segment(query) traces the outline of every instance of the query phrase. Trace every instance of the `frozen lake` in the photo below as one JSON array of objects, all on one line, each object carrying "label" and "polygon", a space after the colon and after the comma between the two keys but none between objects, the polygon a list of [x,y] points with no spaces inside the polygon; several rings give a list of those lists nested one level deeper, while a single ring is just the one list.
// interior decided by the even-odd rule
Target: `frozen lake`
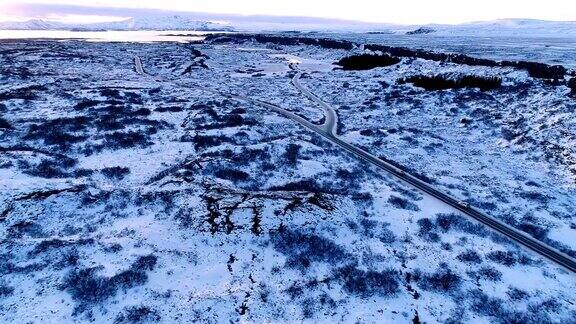
[{"label": "frozen lake", "polygon": [[80,31],[34,30],[0,30],[0,39],[59,39],[63,40],[70,39],[84,39],[88,41],[103,42],[181,42],[185,42],[202,40],[206,34],[214,33],[207,31],[116,31]]}]

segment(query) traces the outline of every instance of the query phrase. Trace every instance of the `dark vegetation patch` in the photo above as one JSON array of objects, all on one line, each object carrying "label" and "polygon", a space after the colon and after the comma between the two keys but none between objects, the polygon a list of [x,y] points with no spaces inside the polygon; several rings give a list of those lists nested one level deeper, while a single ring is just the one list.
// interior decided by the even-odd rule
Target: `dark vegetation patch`
[{"label": "dark vegetation patch", "polygon": [[89,99],[83,99],[74,106],[74,109],[77,110],[83,110],[97,106],[100,102],[100,101]]},{"label": "dark vegetation patch", "polygon": [[300,145],[292,143],[291,143],[287,145],[285,152],[283,156],[288,166],[295,166],[297,163],[299,154],[301,147]]},{"label": "dark vegetation patch", "polygon": [[402,84],[407,83],[411,83],[418,87],[423,88],[428,91],[444,90],[449,89],[478,88],[482,91],[486,91],[496,89],[500,87],[502,83],[502,79],[498,77],[486,77],[473,75],[455,76],[436,75],[436,76],[418,75],[398,80],[398,83]]},{"label": "dark vegetation patch", "polygon": [[516,227],[519,229],[527,233],[531,236],[539,240],[543,240],[547,237],[548,233],[549,230],[541,226],[531,223],[526,222],[522,222]]},{"label": "dark vegetation patch", "polygon": [[126,167],[123,167],[117,166],[115,167],[108,167],[101,170],[101,173],[105,176],[110,179],[119,180],[121,180],[129,174],[130,174],[130,169]]},{"label": "dark vegetation patch", "polygon": [[440,241],[440,237],[436,229],[436,224],[432,222],[429,218],[424,218],[417,221],[419,228],[418,236],[419,236],[427,241],[434,242],[438,242]]},{"label": "dark vegetation patch", "polygon": [[[96,107],[101,102],[85,99],[78,103],[75,108],[82,111],[86,115],[79,116],[58,118],[41,122],[36,122],[30,125],[24,139],[34,141],[40,141],[44,144],[63,151],[69,151],[75,148],[80,148],[79,144],[85,142],[92,137],[105,140],[103,144],[88,143],[81,148],[83,153],[88,155],[106,149],[116,149],[136,147],[146,147],[152,145],[148,138],[159,130],[171,127],[168,122],[146,119],[152,113],[149,109],[140,107],[131,103],[142,101],[139,94],[126,92],[121,94],[119,90],[113,89],[104,89],[100,91],[110,98],[107,105]],[[137,127],[139,130],[121,131],[129,127]],[[111,99],[114,103],[110,104]],[[86,109],[92,107],[95,109]]]},{"label": "dark vegetation patch", "polygon": [[515,301],[520,301],[528,299],[530,296],[530,294],[520,289],[513,287],[512,287],[507,291],[506,295],[507,294],[509,299]]},{"label": "dark vegetation patch", "polygon": [[284,191],[307,192],[317,194],[329,194],[333,195],[352,194],[356,193],[357,183],[351,183],[345,179],[333,182],[327,181],[320,183],[313,179],[305,179],[280,185],[272,186],[267,190],[274,191]]},{"label": "dark vegetation patch", "polygon": [[380,272],[372,271],[367,271],[361,270],[352,265],[349,265],[344,267],[340,268],[335,271],[335,277],[342,281],[344,290],[351,294],[357,295],[364,298],[375,296],[389,296],[393,295],[399,291],[398,274],[395,270],[385,270]]},{"label": "dark vegetation patch", "polygon": [[[196,150],[200,150],[221,145],[225,143],[233,143],[232,139],[226,136],[222,135],[213,135],[215,136],[207,135],[195,135],[191,140],[194,144]],[[184,138],[181,140],[185,141],[188,139]]]},{"label": "dark vegetation patch", "polygon": [[[30,274],[34,272],[40,271],[47,267],[47,262],[41,262],[29,263],[22,265],[15,264],[11,262],[6,259],[0,259],[0,275],[13,274]],[[6,256],[0,255],[4,258]]]},{"label": "dark vegetation patch", "polygon": [[0,282],[0,299],[12,296],[14,291],[14,288],[3,282]]},{"label": "dark vegetation patch", "polygon": [[146,306],[131,306],[125,308],[122,313],[117,316],[114,322],[119,324],[126,323],[142,323],[159,322],[161,318],[157,311]]},{"label": "dark vegetation patch", "polygon": [[460,276],[452,271],[446,264],[442,264],[434,273],[418,276],[418,284],[420,288],[431,291],[452,293],[458,290],[462,284],[462,280]]},{"label": "dark vegetation patch", "polygon": [[8,228],[7,233],[7,237],[12,239],[17,238],[17,239],[21,238],[26,235],[30,237],[37,238],[42,237],[44,234],[41,226],[34,222],[23,220],[12,225]]},{"label": "dark vegetation patch", "polygon": [[482,262],[482,259],[480,255],[475,251],[471,250],[468,250],[458,255],[457,258],[459,261],[467,263],[475,263],[477,264]]},{"label": "dark vegetation patch", "polygon": [[75,164],[76,166],[77,161],[73,159],[46,159],[41,160],[38,164],[31,164],[27,162],[23,161],[19,163],[19,167],[23,170],[24,173],[30,175],[45,178],[63,178],[72,176],[71,169]]},{"label": "dark vegetation patch", "polygon": [[435,30],[431,28],[423,27],[421,27],[414,30],[406,32],[406,35],[413,35],[428,34],[433,33],[437,30]]},{"label": "dark vegetation patch", "polygon": [[33,124],[29,126],[27,134],[24,137],[25,140],[43,140],[45,145],[56,145],[63,149],[68,149],[71,145],[85,140],[88,136],[81,135],[70,134],[80,132],[86,129],[90,122],[90,118],[83,116],[78,116],[76,117],[67,117],[54,119],[46,121],[40,124]]},{"label": "dark vegetation patch", "polygon": [[106,134],[104,136],[104,147],[114,149],[123,149],[136,147],[143,148],[151,146],[153,144],[146,135],[140,132],[132,131],[127,132],[117,132]]},{"label": "dark vegetation patch", "polygon": [[184,110],[182,106],[166,106],[162,107],[158,107],[153,111],[162,113],[167,112],[180,112]]},{"label": "dark vegetation patch", "polygon": [[138,258],[129,269],[123,271],[111,277],[105,277],[96,274],[102,267],[98,267],[83,269],[75,269],[69,272],[64,279],[60,289],[66,290],[78,304],[75,313],[83,311],[114,296],[119,289],[126,290],[146,283],[148,279],[147,273],[145,271],[154,269],[157,260],[155,256],[143,256]]},{"label": "dark vegetation patch", "polygon": [[34,100],[38,98],[38,92],[41,92],[49,90],[45,86],[37,85],[33,85],[25,87],[10,90],[0,93],[0,101],[15,99],[30,100]]},{"label": "dark vegetation patch", "polygon": [[360,229],[363,235],[369,238],[375,238],[379,239],[383,243],[388,244],[392,243],[396,241],[396,236],[391,230],[386,227],[389,224],[367,219],[362,219],[360,222]]},{"label": "dark vegetation patch", "polygon": [[567,72],[566,68],[562,66],[558,65],[550,65],[542,63],[522,61],[503,61],[498,64],[504,67],[513,67],[519,69],[523,69],[528,71],[529,75],[534,78],[547,79],[563,79]]},{"label": "dark vegetation patch", "polygon": [[74,241],[68,241],[56,239],[45,240],[35,246],[33,250],[28,255],[32,257],[56,249],[60,250],[64,247],[70,246],[89,245],[94,244],[94,240],[90,238],[86,239],[81,239]]},{"label": "dark vegetation patch", "polygon": [[576,96],[576,77],[574,77],[569,80],[567,85],[571,90],[571,95]]},{"label": "dark vegetation patch", "polygon": [[232,168],[228,168],[224,169],[220,169],[215,171],[214,175],[219,178],[222,179],[229,180],[235,182],[246,181],[250,178],[249,174],[241,170],[231,169]]},{"label": "dark vegetation patch", "polygon": [[450,230],[454,230],[469,234],[485,237],[489,235],[490,231],[486,229],[483,225],[478,223],[474,223],[462,216],[457,214],[438,214],[435,221],[435,225],[443,232],[447,232]]},{"label": "dark vegetation patch", "polygon": [[487,266],[483,267],[482,267],[477,271],[473,271],[468,273],[468,275],[472,278],[476,280],[484,280],[489,281],[496,282],[500,281],[502,277],[502,273],[493,267]]},{"label": "dark vegetation patch", "polygon": [[514,253],[510,251],[494,251],[487,254],[486,257],[490,260],[499,264],[501,264],[509,267],[515,265],[518,261],[517,255]]},{"label": "dark vegetation patch", "polygon": [[5,119],[0,117],[0,129],[11,129],[13,128],[11,124]]},{"label": "dark vegetation patch", "polygon": [[414,211],[419,211],[420,209],[417,205],[404,198],[395,196],[390,196],[388,200],[388,203],[394,207],[400,209],[402,209]]},{"label": "dark vegetation patch", "polygon": [[380,55],[362,54],[360,55],[356,55],[345,57],[339,60],[336,64],[342,67],[343,70],[368,70],[373,69],[379,67],[385,67],[393,65],[398,64],[401,60],[395,57],[388,55]]},{"label": "dark vegetation patch", "polygon": [[321,262],[333,264],[341,263],[351,258],[346,251],[329,239],[313,234],[300,232],[293,230],[286,229],[271,236],[271,242],[275,250],[283,254],[287,257],[286,263],[288,267],[304,270],[311,266],[313,262]]},{"label": "dark vegetation patch", "polygon": [[469,308],[474,312],[481,315],[489,317],[496,323],[547,323],[554,322],[549,314],[556,314],[561,306],[560,303],[554,300],[548,300],[538,303],[532,303],[528,304],[525,310],[516,310],[506,307],[508,303],[504,300],[500,298],[488,296],[486,293],[479,289],[469,290],[463,297],[470,304]]},{"label": "dark vegetation patch", "polygon": [[205,42],[220,43],[241,43],[249,41],[255,41],[261,43],[270,43],[278,45],[294,46],[295,45],[306,45],[317,46],[328,49],[333,49],[352,50],[355,46],[355,44],[347,41],[343,41],[323,38],[292,37],[258,34],[239,34],[231,35],[214,34],[206,36]]}]

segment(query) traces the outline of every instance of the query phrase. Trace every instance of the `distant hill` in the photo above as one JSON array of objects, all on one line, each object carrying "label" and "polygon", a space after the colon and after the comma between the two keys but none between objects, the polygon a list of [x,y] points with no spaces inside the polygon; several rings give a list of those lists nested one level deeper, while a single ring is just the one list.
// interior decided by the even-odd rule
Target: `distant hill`
[{"label": "distant hill", "polygon": [[[416,34],[431,34],[437,36],[484,36],[491,37],[495,36],[518,37],[576,37],[576,22],[558,22],[527,19],[503,19],[492,21],[474,22],[456,25],[430,24],[432,25],[419,26],[416,30],[414,26],[404,26],[395,28],[396,33]],[[425,33],[419,31],[428,31]]]},{"label": "distant hill", "polygon": [[576,22],[559,22],[525,19],[504,19],[492,21],[474,22],[456,25],[435,24],[423,25],[399,25],[370,23],[333,19],[302,17],[249,16],[190,13],[177,14],[173,12],[160,14],[155,11],[150,14],[141,14],[125,20],[116,22],[85,24],[66,24],[58,22],[45,20],[31,20],[23,22],[0,22],[0,29],[7,30],[54,30],[99,31],[105,30],[122,31],[147,30],[178,30],[201,31],[248,31],[253,32],[272,31],[308,31],[361,32],[375,34],[389,34],[410,35],[417,37],[450,36],[521,37],[576,37]]}]

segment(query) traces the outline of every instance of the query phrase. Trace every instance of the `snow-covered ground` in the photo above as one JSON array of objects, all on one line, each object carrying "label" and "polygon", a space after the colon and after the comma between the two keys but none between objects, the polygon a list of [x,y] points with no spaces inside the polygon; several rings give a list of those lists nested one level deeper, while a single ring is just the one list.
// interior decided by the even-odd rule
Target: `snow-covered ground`
[{"label": "snow-covered ground", "polygon": [[[194,84],[274,103],[320,124],[323,111],[292,87],[289,62],[299,61],[306,74],[301,82],[338,110],[341,137],[379,155],[403,164],[433,180],[439,188],[471,201],[474,205],[569,252],[576,250],[574,210],[574,102],[566,87],[548,85],[520,71],[403,59],[398,65],[361,72],[331,71],[331,64],[351,52],[314,47],[248,44],[147,44],[32,41],[4,41],[0,47],[0,322],[226,322],[231,321],[412,322],[571,322],[576,316],[574,275],[521,248],[439,202],[362,163],[289,120],[260,107],[197,90]],[[430,72],[436,74],[449,72],[503,77],[503,88],[486,92],[470,89],[428,92],[408,84],[397,84],[398,78]],[[166,78],[161,82],[134,72],[133,56],[141,56],[146,72]]]}]

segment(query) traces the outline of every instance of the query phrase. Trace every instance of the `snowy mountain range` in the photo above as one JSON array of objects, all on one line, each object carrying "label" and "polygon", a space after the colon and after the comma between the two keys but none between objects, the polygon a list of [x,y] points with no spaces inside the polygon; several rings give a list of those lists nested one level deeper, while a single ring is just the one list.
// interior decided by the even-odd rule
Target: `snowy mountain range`
[{"label": "snowy mountain range", "polygon": [[122,31],[145,30],[190,30],[213,31],[231,31],[232,29],[229,25],[222,23],[194,20],[184,16],[174,15],[169,16],[137,17],[115,22],[96,23],[86,24],[70,24],[47,20],[35,19],[22,22],[0,22],[0,30],[63,30],[86,31],[98,31],[107,30]]},{"label": "snowy mountain range", "polygon": [[[576,22],[558,22],[528,19],[503,19],[491,21],[474,22],[455,25],[436,24],[420,25],[402,25],[367,23],[362,22],[330,19],[301,17],[243,16],[228,15],[224,16],[208,15],[204,17],[199,14],[155,14],[138,16],[121,21],[100,23],[82,24],[70,24],[49,20],[35,19],[22,22],[0,22],[0,30],[62,30],[93,31],[112,30],[116,31],[147,30],[193,30],[216,31],[285,31],[289,30],[318,31],[378,32],[395,34],[451,36],[497,36],[520,37],[524,36],[555,37],[571,37],[576,36]],[[427,33],[417,32],[423,30]]]}]

